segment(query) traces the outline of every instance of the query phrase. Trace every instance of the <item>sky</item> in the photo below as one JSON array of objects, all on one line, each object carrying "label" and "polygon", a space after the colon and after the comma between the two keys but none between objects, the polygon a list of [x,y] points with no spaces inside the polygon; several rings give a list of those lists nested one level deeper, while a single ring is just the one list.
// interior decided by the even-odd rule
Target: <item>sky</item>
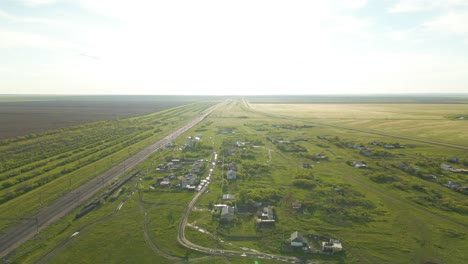
[{"label": "sky", "polygon": [[0,94],[165,94],[182,95],[339,94],[446,93],[468,93],[468,0],[284,0],[238,0],[234,1],[214,0],[169,0],[0,0]]}]

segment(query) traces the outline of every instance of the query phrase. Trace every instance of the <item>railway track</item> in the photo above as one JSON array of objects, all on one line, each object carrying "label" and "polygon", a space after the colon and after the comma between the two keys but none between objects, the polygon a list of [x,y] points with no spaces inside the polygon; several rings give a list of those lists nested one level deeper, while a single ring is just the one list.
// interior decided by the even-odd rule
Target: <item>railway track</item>
[{"label": "railway track", "polygon": [[215,109],[223,103],[210,107],[206,112],[173,132],[162,139],[143,150],[137,153],[103,173],[95,177],[71,192],[67,193],[55,200],[45,207],[38,211],[36,215],[32,216],[35,220],[23,222],[20,221],[0,234],[0,257],[5,258],[23,243],[32,238],[41,230],[71,212],[76,208],[91,198],[103,188],[122,176],[127,172],[146,159],[152,154],[162,148],[167,144],[200,122],[210,114]]}]

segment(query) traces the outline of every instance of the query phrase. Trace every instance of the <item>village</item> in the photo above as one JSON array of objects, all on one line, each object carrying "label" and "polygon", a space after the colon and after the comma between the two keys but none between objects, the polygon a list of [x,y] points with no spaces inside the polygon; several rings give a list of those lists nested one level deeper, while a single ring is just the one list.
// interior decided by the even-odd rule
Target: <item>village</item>
[{"label": "village", "polygon": [[[280,205],[282,210],[291,210],[299,215],[308,212],[311,207],[310,203],[294,200],[289,203],[289,209],[284,208],[285,204],[279,204],[277,194],[274,190],[267,190],[256,187],[249,190],[240,189],[238,183],[253,179],[257,180],[268,176],[269,168],[260,164],[250,165],[249,160],[255,160],[255,151],[265,148],[260,140],[224,140],[220,153],[213,151],[208,160],[204,154],[196,158],[196,149],[202,149],[206,152],[207,147],[203,145],[203,137],[200,133],[194,136],[186,137],[183,146],[170,144],[166,147],[182,154],[156,165],[154,171],[158,176],[149,189],[167,189],[191,192],[197,192],[201,191],[218,193],[217,198],[204,205],[198,205],[197,210],[205,210],[211,214],[211,225],[217,226],[215,230],[211,230],[213,236],[219,236],[219,242],[231,236],[241,240],[237,244],[242,244],[242,238],[250,240],[274,231],[278,220],[276,211]],[[333,255],[344,251],[344,246],[339,238],[297,229],[283,234],[281,252],[289,254],[320,254]],[[306,171],[313,170],[315,166],[329,162],[330,158],[336,160],[342,157],[329,157],[330,153],[320,152],[313,154],[304,154],[308,150],[297,143],[308,140],[303,137],[295,137],[289,140],[282,136],[265,138],[277,147],[277,151],[298,153],[303,156],[308,158],[308,162],[301,163],[300,167]],[[317,136],[318,140],[328,141],[338,146],[356,151],[360,155],[367,158],[378,157],[392,157],[392,150],[403,150],[407,147],[399,143],[385,143],[371,140],[367,145],[342,142],[334,138],[323,136]],[[302,186],[314,186],[313,177],[303,176],[293,179],[293,185]],[[347,164],[356,169],[369,169],[369,161],[361,160],[347,160]],[[461,192],[465,192],[467,187],[451,181],[440,184],[450,189]],[[254,228],[240,234],[230,234],[240,224],[245,225],[249,220]],[[463,169],[458,169],[442,163],[439,169],[453,173],[468,173]],[[393,166],[404,171],[420,171],[403,162],[396,162]],[[350,192],[347,187],[335,186],[332,190],[339,195]],[[235,135],[235,130],[231,128],[225,128],[217,132],[222,135]],[[419,176],[430,181],[438,178],[433,173],[423,174],[419,172]],[[368,221],[370,211],[357,218],[353,221]],[[188,226],[196,226],[200,232],[209,233],[204,227],[194,223]],[[458,159],[448,159],[449,164],[458,164]],[[297,129],[293,126],[277,127],[284,129]],[[254,195],[254,191],[259,191],[263,196]],[[267,149],[271,160],[272,149]],[[191,152],[191,156],[188,158],[183,154]],[[209,188],[203,188],[213,183],[215,184]],[[363,209],[369,205],[363,205]]]}]

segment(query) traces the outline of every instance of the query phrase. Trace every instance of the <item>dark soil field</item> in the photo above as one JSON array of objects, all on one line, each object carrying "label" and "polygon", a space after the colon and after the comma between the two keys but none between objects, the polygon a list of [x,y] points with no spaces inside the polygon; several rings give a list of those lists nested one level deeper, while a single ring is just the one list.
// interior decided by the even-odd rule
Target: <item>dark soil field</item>
[{"label": "dark soil field", "polygon": [[172,96],[85,96],[66,97],[64,96],[58,97],[39,97],[27,96],[21,101],[22,97],[6,100],[0,100],[0,140],[22,136],[33,133],[38,133],[49,130],[62,128],[91,122],[142,115],[190,103],[202,99],[207,99],[191,96],[182,96],[178,97]]}]

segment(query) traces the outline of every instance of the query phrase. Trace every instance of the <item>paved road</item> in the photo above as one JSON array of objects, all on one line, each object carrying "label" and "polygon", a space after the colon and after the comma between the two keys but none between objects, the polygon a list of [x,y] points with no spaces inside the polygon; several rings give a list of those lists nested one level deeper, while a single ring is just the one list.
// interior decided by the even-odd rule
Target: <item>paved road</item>
[{"label": "paved road", "polygon": [[220,105],[217,105],[212,107],[199,117],[194,119],[188,123],[152,145],[130,157],[126,160],[94,178],[72,191],[60,197],[47,206],[41,209],[35,216],[31,217],[35,221],[20,221],[14,226],[9,228],[0,234],[0,257],[5,257],[20,245],[35,236],[39,230],[43,229],[60,218],[71,212],[77,207],[92,197],[104,187],[110,184],[116,179],[120,177],[146,159],[152,154],[188,130],[201,121]]}]

